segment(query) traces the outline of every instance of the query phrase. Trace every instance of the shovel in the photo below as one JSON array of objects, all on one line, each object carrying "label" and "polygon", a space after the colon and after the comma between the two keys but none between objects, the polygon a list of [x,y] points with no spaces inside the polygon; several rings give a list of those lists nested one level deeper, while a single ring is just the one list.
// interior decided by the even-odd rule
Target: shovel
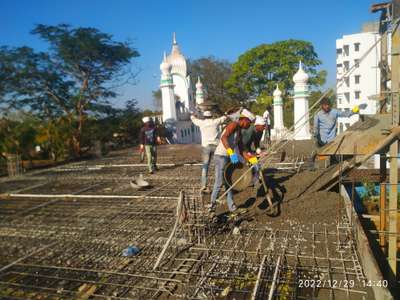
[{"label": "shovel", "polygon": [[265,200],[267,204],[267,207],[265,211],[268,216],[274,217],[278,215],[279,213],[279,201],[273,202],[272,200],[272,196],[270,193],[271,190],[267,186],[263,175],[262,168],[260,168],[259,171],[259,177],[261,182],[256,188],[256,200]]}]

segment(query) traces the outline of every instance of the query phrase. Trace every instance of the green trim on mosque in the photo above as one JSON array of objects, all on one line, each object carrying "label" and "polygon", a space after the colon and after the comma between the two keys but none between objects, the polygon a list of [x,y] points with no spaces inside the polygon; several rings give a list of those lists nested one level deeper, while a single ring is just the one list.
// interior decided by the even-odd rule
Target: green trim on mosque
[{"label": "green trim on mosque", "polygon": [[310,95],[309,92],[305,92],[301,91],[302,92],[295,92],[294,95],[296,97],[308,97]]},{"label": "green trim on mosque", "polygon": [[283,105],[283,101],[281,100],[279,101],[275,101],[274,100],[273,105]]},{"label": "green trim on mosque", "polygon": [[161,80],[160,83],[163,84],[172,84],[172,80],[170,79],[163,79],[165,80]]}]

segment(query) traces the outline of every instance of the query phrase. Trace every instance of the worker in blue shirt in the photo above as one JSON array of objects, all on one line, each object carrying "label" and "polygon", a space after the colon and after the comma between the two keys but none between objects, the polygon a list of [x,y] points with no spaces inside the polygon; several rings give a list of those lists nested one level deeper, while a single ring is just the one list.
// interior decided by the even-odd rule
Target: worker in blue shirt
[{"label": "worker in blue shirt", "polygon": [[351,111],[340,111],[334,108],[331,108],[330,103],[328,99],[324,98],[321,102],[321,110],[315,115],[314,120],[314,136],[316,144],[319,148],[330,142],[334,140],[337,134],[337,119],[340,117],[349,117],[355,114],[359,113],[359,106],[354,106]]}]

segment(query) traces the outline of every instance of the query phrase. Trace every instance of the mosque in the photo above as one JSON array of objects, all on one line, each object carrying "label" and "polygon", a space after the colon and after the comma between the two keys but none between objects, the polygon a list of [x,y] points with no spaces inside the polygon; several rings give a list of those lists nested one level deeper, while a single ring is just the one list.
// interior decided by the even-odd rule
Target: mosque
[{"label": "mosque", "polygon": [[199,128],[192,123],[190,119],[190,113],[196,106],[195,100],[199,105],[203,100],[202,85],[199,78],[196,86],[197,90],[194,98],[190,75],[189,76],[186,59],[182,53],[176,40],[176,36],[174,32],[173,39],[173,43],[171,52],[168,56],[164,51],[163,62],[160,64],[161,76],[160,88],[162,93],[162,120],[169,134],[170,143],[200,143],[201,136]]},{"label": "mosque", "polygon": [[[168,55],[164,52],[162,63],[160,64],[161,76],[160,88],[162,93],[162,121],[169,134],[168,138],[171,143],[185,144],[190,143],[200,143],[201,137],[199,128],[192,123],[190,119],[190,112],[204,102],[203,87],[199,77],[196,84],[196,92],[193,93],[190,76],[188,71],[186,59],[182,53],[176,40],[176,36],[174,32],[171,53]],[[289,139],[300,140],[307,140],[311,139],[309,119],[309,105],[308,103],[309,91],[308,81],[309,77],[303,69],[302,64],[300,60],[298,72],[293,76],[294,86],[294,127],[292,132],[285,128],[283,121],[283,108],[282,93],[277,86],[273,94],[273,105],[274,109],[273,113],[274,123],[271,133],[273,140]]]}]

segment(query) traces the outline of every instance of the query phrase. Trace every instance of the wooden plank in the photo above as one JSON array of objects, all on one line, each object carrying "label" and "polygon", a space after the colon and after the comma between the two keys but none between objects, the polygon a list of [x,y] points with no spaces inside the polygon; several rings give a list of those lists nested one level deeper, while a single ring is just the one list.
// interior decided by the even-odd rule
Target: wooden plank
[{"label": "wooden plank", "polygon": [[[400,56],[397,54],[400,53],[400,30],[398,18],[400,18],[400,1],[393,1],[393,20],[397,20],[397,24],[393,24],[394,26],[392,34],[391,61],[392,66],[391,71],[392,106],[392,120],[393,126],[399,126],[400,111],[399,107],[400,77],[400,70],[398,66],[400,65]],[[389,197],[389,232],[397,232],[397,217],[398,185],[398,152],[399,148],[397,139],[390,145],[390,171],[389,180],[390,184]],[[388,246],[389,264],[391,268],[394,280],[396,279],[397,271],[397,234],[391,234],[388,239]]]}]

